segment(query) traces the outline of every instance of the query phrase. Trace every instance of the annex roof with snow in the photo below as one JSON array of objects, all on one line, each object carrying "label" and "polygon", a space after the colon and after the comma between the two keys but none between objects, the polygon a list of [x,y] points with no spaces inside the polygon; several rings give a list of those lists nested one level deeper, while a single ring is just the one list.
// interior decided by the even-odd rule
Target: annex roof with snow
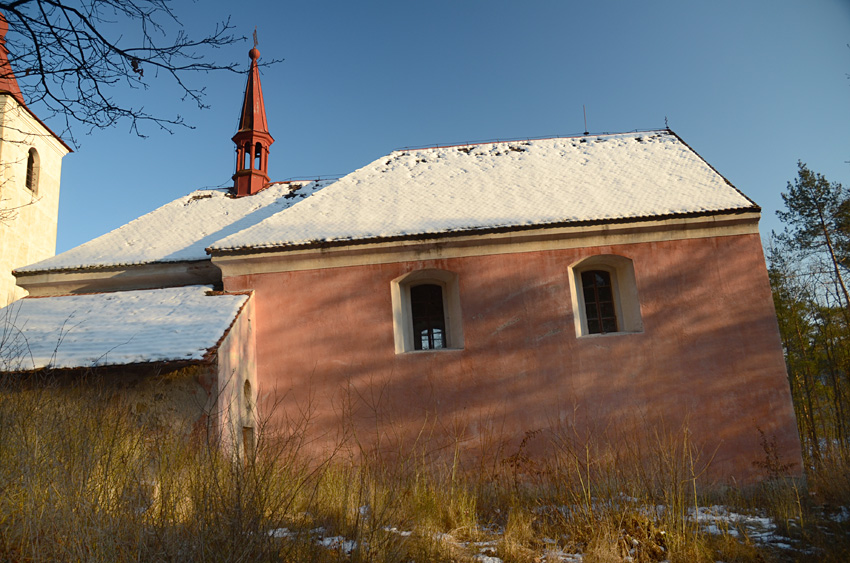
[{"label": "annex roof with snow", "polygon": [[661,131],[507,142],[396,151],[344,177],[319,192],[248,227],[210,244],[213,252],[283,248],[322,243],[415,237],[482,230],[539,227],[759,210],[758,206],[735,188],[671,131]]},{"label": "annex roof with snow", "polygon": [[[3,310],[6,318],[0,319],[0,338],[4,346],[0,364],[1,371],[27,371],[46,368],[79,368],[161,362],[198,362],[207,360],[226,333],[247,299],[247,295],[212,295],[208,286],[185,287],[95,294],[22,299]],[[12,360],[15,365],[5,365]]]}]

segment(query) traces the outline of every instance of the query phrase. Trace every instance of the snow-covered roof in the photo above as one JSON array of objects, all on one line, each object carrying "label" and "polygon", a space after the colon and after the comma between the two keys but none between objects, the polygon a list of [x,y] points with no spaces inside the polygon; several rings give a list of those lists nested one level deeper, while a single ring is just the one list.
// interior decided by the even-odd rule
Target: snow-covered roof
[{"label": "snow-covered roof", "polygon": [[736,189],[679,138],[668,130],[636,133],[505,142],[396,151],[348,175],[306,199],[211,245],[213,251],[286,247],[323,242],[403,237],[482,229],[556,225],[595,221],[654,218],[673,215],[724,212],[747,209],[758,210],[757,206]]},{"label": "snow-covered roof", "polygon": [[223,251],[292,247],[327,242],[422,236],[487,229],[538,227],[610,220],[635,220],[675,215],[757,210],[757,206],[729,183],[671,131],[661,131],[503,142],[395,151],[336,181],[274,184],[253,196],[235,198],[226,190],[199,190],[165,205],[113,231],[59,255],[16,270],[24,274],[159,263],[209,260],[206,250]]},{"label": "snow-covered roof", "polygon": [[235,198],[226,190],[199,190],[177,199],[110,232],[58,255],[15,270],[29,273],[53,270],[124,266],[150,263],[207,260],[206,247],[220,239],[249,227],[305,198],[329,182],[286,183],[274,184],[250,197]]},{"label": "snow-covered roof", "polygon": [[156,362],[203,360],[225,334],[249,296],[243,295],[209,295],[211,288],[205,285],[174,288],[38,298],[24,298],[0,310],[0,371],[24,371],[46,368],[71,368]]}]

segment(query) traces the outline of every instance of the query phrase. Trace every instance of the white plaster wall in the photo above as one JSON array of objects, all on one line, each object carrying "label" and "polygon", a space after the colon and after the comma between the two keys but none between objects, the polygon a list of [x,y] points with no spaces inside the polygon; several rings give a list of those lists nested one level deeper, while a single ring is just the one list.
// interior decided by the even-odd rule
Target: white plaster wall
[{"label": "white plaster wall", "polygon": [[[242,428],[249,427],[258,432],[256,415],[257,393],[257,385],[255,351],[255,323],[253,294],[245,304],[218,349],[217,355],[218,377],[218,411],[221,442],[224,447],[232,447],[237,456],[244,451]],[[246,381],[250,384],[251,396],[246,398],[243,393]],[[246,412],[246,405],[249,400],[252,413]]]},{"label": "white plaster wall", "polygon": [[[10,96],[0,94],[0,307],[26,295],[24,290],[16,286],[11,270],[55,255],[61,168],[62,157],[69,152],[48,130]],[[37,194],[33,194],[25,185],[28,152],[31,147],[35,148],[40,158]]]}]

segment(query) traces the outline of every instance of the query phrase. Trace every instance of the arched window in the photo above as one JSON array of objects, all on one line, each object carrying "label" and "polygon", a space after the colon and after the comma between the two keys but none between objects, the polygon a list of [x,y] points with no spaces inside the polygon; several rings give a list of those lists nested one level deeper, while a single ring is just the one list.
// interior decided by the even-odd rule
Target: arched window
[{"label": "arched window", "polygon": [[253,168],[258,170],[262,170],[262,144],[258,142],[255,146],[254,159],[254,164]]},{"label": "arched window", "polygon": [[391,286],[394,337],[396,353],[431,350],[462,349],[464,345],[459,292],[458,275],[452,272],[434,269],[425,269],[410,272],[392,281]]},{"label": "arched window", "polygon": [[39,160],[39,156],[35,148],[30,148],[28,153],[26,173],[26,188],[35,194],[39,193],[38,192]]},{"label": "arched window", "polygon": [[243,171],[250,168],[252,163],[252,157],[251,144],[246,142],[244,146],[244,150],[242,166]]},{"label": "arched window", "polygon": [[243,419],[252,423],[254,418],[253,407],[253,398],[250,381],[246,380],[243,386]]},{"label": "arched window", "polygon": [[254,422],[254,418],[253,397],[250,382],[246,380],[243,385],[242,434],[243,453],[246,463],[250,462],[253,458],[255,447]]},{"label": "arched window", "polygon": [[445,319],[442,286],[434,284],[423,284],[410,287],[411,315],[413,330],[414,349],[421,350],[441,349],[446,347],[445,333]]},{"label": "arched window", "polygon": [[595,255],[581,260],[570,267],[569,271],[576,336],[599,335],[642,332],[643,328],[633,263],[629,258],[615,255]]}]

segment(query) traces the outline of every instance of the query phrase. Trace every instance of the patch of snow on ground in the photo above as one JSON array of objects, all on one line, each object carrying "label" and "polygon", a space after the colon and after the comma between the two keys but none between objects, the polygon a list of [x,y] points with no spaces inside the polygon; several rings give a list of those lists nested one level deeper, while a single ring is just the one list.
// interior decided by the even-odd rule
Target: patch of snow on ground
[{"label": "patch of snow on ground", "polygon": [[[325,537],[324,534],[326,530],[322,527],[318,527],[310,530],[308,534],[316,539],[312,540],[318,545],[328,549],[332,549],[348,555],[357,548],[357,542],[354,540],[349,540],[342,536],[331,536]],[[287,528],[279,528],[268,531],[268,535],[275,538],[282,539],[294,539],[299,535]]]},{"label": "patch of snow on ground", "polygon": [[583,555],[579,553],[567,553],[561,550],[546,550],[541,559],[541,563],[583,563]]},{"label": "patch of snow on ground", "polygon": [[331,537],[326,537],[317,540],[317,544],[329,549],[335,549],[346,554],[349,554],[357,548],[357,542],[353,540],[348,540],[343,537],[345,536],[335,536]]},{"label": "patch of snow on ground", "polygon": [[850,518],[850,508],[843,506],[839,506],[837,511],[827,516],[828,518],[837,523],[842,523],[848,521]]},{"label": "patch of snow on ground", "polygon": [[384,527],[383,530],[387,532],[392,533],[399,535],[403,537],[407,537],[411,536],[413,532],[411,531],[402,531],[395,527]]},{"label": "patch of snow on ground", "polygon": [[777,526],[770,518],[756,515],[737,513],[724,506],[712,506],[710,507],[699,507],[698,510],[691,509],[689,514],[692,519],[699,523],[702,530],[708,533],[717,535],[725,533],[737,538],[740,530],[753,542],[789,550],[793,547],[788,543],[789,539],[776,533]]}]

